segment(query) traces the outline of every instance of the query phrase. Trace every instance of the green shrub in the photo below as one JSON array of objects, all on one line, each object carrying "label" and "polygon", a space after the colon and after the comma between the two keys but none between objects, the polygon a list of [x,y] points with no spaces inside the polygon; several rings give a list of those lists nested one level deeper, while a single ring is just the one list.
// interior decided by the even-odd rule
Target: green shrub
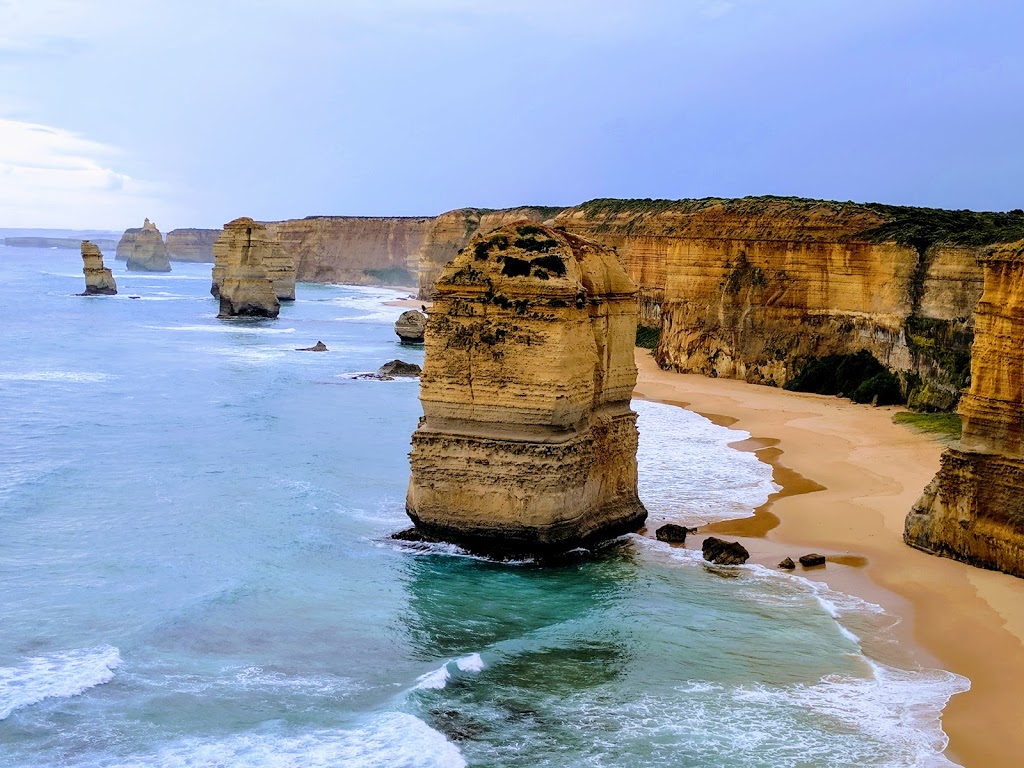
[{"label": "green shrub", "polygon": [[849,397],[856,402],[872,402],[877,394],[879,406],[904,402],[897,378],[889,371],[868,351],[862,350],[854,354],[834,354],[807,360],[799,374],[788,381],[783,388],[788,390]]},{"label": "green shrub", "polygon": [[635,346],[650,349],[655,349],[659,343],[660,337],[660,328],[656,327],[651,327],[637,326],[636,333]]}]

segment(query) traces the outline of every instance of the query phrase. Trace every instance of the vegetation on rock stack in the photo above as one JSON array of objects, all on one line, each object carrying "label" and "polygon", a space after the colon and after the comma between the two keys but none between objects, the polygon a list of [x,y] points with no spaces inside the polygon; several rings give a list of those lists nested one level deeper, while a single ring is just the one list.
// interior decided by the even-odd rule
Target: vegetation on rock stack
[{"label": "vegetation on rock stack", "polygon": [[850,355],[834,354],[807,360],[800,373],[785,384],[787,390],[848,397],[858,403],[873,403],[879,405],[890,405],[904,402],[898,379],[866,350]]}]

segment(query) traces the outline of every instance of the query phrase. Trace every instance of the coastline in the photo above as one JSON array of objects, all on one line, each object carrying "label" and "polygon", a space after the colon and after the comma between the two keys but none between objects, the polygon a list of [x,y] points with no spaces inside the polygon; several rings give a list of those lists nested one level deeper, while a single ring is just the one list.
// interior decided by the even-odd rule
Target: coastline
[{"label": "coastline", "polygon": [[[782,488],[750,517],[706,526],[686,544],[691,547],[709,533],[740,539],[751,552],[751,561],[775,568],[781,558],[816,551],[830,557],[825,568],[796,569],[800,575],[878,604],[900,621],[892,628],[898,651],[923,667],[940,667],[970,679],[971,689],[952,698],[943,711],[942,723],[949,740],[947,757],[965,766],[1016,766],[1024,753],[1024,703],[1017,693],[1024,684],[1024,580],[919,552],[902,542],[903,518],[937,470],[944,443],[891,421],[897,407],[874,408],[831,397],[792,392],[738,381],[661,371],[647,349],[636,349],[638,380],[634,396],[687,408],[723,425],[747,431],[752,437],[732,445],[739,450],[751,450],[773,467],[775,482]],[[893,651],[870,646],[865,648],[872,655]]]}]

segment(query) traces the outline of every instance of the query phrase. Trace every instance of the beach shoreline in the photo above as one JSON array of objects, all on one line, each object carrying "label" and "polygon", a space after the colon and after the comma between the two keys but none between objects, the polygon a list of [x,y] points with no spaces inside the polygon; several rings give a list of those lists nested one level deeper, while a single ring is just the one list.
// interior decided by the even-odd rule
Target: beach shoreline
[{"label": "beach shoreline", "polygon": [[1024,753],[1024,703],[1017,694],[1024,682],[1024,580],[920,552],[902,543],[904,517],[937,470],[944,443],[891,421],[897,407],[875,408],[832,397],[793,392],[736,381],[660,370],[647,349],[637,349],[638,380],[635,397],[685,407],[719,424],[748,432],[751,437],[734,443],[733,448],[752,451],[773,467],[775,481],[781,488],[751,517],[704,526],[686,545],[698,547],[707,533],[741,540],[751,552],[751,561],[775,568],[783,557],[819,552],[830,558],[825,568],[797,569],[796,574],[877,604],[900,621],[890,630],[897,643],[865,649],[869,655],[898,653],[920,667],[945,669],[970,679],[971,689],[951,698],[941,717],[949,741],[947,757],[965,766],[1016,766]]}]

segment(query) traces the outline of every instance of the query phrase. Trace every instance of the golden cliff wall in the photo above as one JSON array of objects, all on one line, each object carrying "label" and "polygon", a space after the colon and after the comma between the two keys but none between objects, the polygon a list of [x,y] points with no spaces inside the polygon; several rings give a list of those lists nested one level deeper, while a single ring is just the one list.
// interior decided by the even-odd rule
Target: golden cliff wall
[{"label": "golden cliff wall", "polygon": [[210,263],[214,261],[213,254],[213,246],[222,230],[215,229],[178,228],[167,233],[165,241],[168,254],[171,261]]},{"label": "golden cliff wall", "polygon": [[1024,343],[1024,240],[1012,245],[1000,247],[984,257],[984,293],[978,305],[971,368],[971,389],[959,403],[964,426],[961,442],[943,454],[941,468],[907,518],[905,532],[906,543],[926,551],[1024,577]]},{"label": "golden cliff wall", "polygon": [[323,282],[355,284],[416,286],[418,277],[418,255],[434,219],[429,217],[310,217],[305,219],[267,223],[268,231],[278,237],[283,248],[294,259],[297,279],[304,282]]},{"label": "golden cliff wall", "polygon": [[474,238],[446,267],[438,280],[426,333],[426,353],[420,396],[425,416],[414,434],[407,511],[419,530],[429,537],[452,541],[478,549],[515,552],[565,549],[638,527],[647,515],[637,496],[636,416],[628,407],[637,375],[632,355],[635,332],[635,288],[608,249],[577,237],[522,221]]}]

